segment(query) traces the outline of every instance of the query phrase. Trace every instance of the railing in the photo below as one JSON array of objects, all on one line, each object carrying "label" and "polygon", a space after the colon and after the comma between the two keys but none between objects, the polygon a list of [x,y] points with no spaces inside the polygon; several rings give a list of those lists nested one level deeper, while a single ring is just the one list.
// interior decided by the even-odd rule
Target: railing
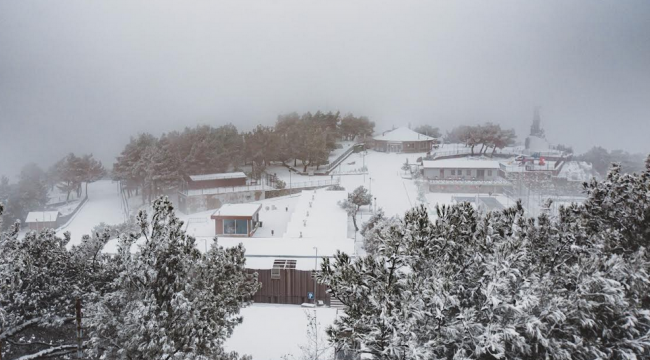
[{"label": "railing", "polygon": [[[181,193],[188,196],[207,195],[216,195],[220,194],[253,191],[259,191],[282,190],[268,185],[246,185],[248,186],[227,187],[223,187],[207,189],[181,190]],[[337,179],[300,182],[286,183],[285,189],[295,189],[304,188],[319,187],[335,185],[340,183],[340,179],[336,178]]]},{"label": "railing", "polygon": [[249,185],[243,186],[225,187],[221,187],[205,189],[186,189],[180,190],[181,193],[189,196],[202,195],[210,195],[228,193],[244,192],[251,191],[256,191],[271,190],[274,188],[269,186],[261,184],[263,185]]},{"label": "railing", "polygon": [[330,172],[335,168],[353,152],[357,144],[355,144],[350,146],[347,150],[337,157],[334,161],[330,162],[326,171],[326,172]]},{"label": "railing", "polygon": [[463,179],[453,178],[447,179],[426,179],[425,181],[430,184],[435,185],[473,185],[477,186],[490,185],[496,185],[511,186],[512,183],[504,179],[485,179],[467,178]]},{"label": "railing", "polygon": [[285,189],[307,188],[314,187],[337,185],[340,183],[340,179],[336,177],[336,179],[301,182],[288,184],[287,185]]},{"label": "railing", "polygon": [[120,180],[119,184],[119,188],[121,199],[122,207],[124,214],[125,222],[129,220],[130,214],[130,207],[128,201],[126,197],[126,194],[122,184]]}]

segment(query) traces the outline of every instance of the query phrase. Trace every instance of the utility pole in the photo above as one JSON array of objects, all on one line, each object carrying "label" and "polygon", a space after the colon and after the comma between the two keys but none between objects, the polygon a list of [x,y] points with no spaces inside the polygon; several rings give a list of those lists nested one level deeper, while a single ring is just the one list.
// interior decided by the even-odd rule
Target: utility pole
[{"label": "utility pole", "polygon": [[318,254],[318,248],[316,247],[314,247],[316,253],[315,260],[315,265],[313,281],[314,283],[314,304],[316,307],[316,292],[317,288],[316,275],[317,268]]},{"label": "utility pole", "polygon": [[81,300],[77,297],[75,306],[76,310],[77,335],[77,358],[81,359],[82,357],[82,336],[83,336],[82,332],[81,321]]}]

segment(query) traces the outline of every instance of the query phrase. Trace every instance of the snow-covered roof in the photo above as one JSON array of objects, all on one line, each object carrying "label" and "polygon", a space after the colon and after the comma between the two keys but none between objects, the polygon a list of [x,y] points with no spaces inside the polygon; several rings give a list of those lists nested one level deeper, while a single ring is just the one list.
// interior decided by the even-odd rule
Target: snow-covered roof
[{"label": "snow-covered roof", "polygon": [[[258,267],[267,264],[273,265],[272,259],[298,259],[306,260],[306,264],[297,266],[312,270],[316,253],[314,247],[318,248],[318,258],[335,256],[337,249],[351,256],[355,255],[354,239],[313,238],[246,238],[218,237],[218,245],[229,249],[241,243],[245,249],[245,257],[251,260],[250,264]],[[214,237],[200,236],[196,238],[196,248],[202,252],[209,250],[214,242]],[[110,239],[101,252],[109,254],[117,254],[119,239]],[[132,253],[137,252],[146,239],[141,237],[130,249]],[[298,261],[298,263],[305,263],[305,261]],[[268,261],[260,259],[271,259]]]},{"label": "snow-covered roof", "polygon": [[212,217],[223,216],[252,216],[261,209],[262,204],[246,203],[241,203],[239,204],[225,204],[212,215]]},{"label": "snow-covered roof", "polygon": [[223,173],[209,174],[195,175],[191,175],[189,176],[192,181],[203,181],[212,180],[225,179],[242,178],[246,178],[246,175],[242,172],[233,172],[229,173]]},{"label": "snow-covered roof", "polygon": [[[314,247],[318,248],[318,257],[330,257],[336,255],[337,249],[350,255],[354,255],[354,239],[312,238],[238,238],[218,237],[218,245],[228,248],[236,246],[241,242],[246,249],[245,256],[248,257],[285,258],[300,258],[311,259],[312,266],[317,252]],[[197,240],[197,248],[202,251],[204,250],[203,241],[200,236]],[[213,238],[207,238],[209,248]]]},{"label": "snow-covered roof", "polygon": [[45,222],[55,222],[59,216],[59,212],[57,211],[41,211],[39,212],[29,212],[25,221],[26,223]]},{"label": "snow-covered roof", "polygon": [[420,134],[408,128],[404,127],[400,127],[393,130],[386,132],[382,135],[374,137],[375,140],[394,141],[400,142],[409,141],[422,141],[435,140],[435,138],[428,136]]},{"label": "snow-covered roof", "polygon": [[500,169],[499,161],[487,160],[474,159],[460,158],[455,159],[429,160],[423,161],[423,168],[439,168],[462,169]]}]

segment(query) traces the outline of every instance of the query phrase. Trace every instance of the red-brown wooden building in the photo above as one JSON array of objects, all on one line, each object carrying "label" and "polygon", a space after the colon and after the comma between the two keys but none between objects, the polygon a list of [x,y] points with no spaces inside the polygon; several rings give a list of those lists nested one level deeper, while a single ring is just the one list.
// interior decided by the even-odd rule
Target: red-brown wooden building
[{"label": "red-brown wooden building", "polygon": [[185,177],[183,186],[184,190],[191,190],[210,189],[222,187],[229,187],[246,186],[247,178],[243,172],[233,172],[229,173],[204,174],[200,175],[191,175]]},{"label": "red-brown wooden building", "polygon": [[259,217],[259,212],[261,208],[261,204],[243,203],[245,204],[225,204],[212,215],[211,219],[215,220],[215,235],[219,236],[236,237],[252,237],[260,224]]}]

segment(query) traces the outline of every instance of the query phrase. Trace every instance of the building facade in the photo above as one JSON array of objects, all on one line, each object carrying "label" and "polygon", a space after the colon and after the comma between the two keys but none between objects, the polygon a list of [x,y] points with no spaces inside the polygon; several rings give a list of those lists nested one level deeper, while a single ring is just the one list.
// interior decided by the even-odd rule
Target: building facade
[{"label": "building facade", "polygon": [[421,152],[429,152],[437,141],[435,138],[420,134],[410,129],[404,127],[400,127],[393,130],[387,131],[380,135],[373,138],[373,149],[377,151],[386,152],[406,153]]},{"label": "building facade", "polygon": [[252,237],[257,229],[261,224],[259,217],[259,212],[261,208],[261,204],[225,204],[210,217],[215,221],[215,236],[242,237]]}]

